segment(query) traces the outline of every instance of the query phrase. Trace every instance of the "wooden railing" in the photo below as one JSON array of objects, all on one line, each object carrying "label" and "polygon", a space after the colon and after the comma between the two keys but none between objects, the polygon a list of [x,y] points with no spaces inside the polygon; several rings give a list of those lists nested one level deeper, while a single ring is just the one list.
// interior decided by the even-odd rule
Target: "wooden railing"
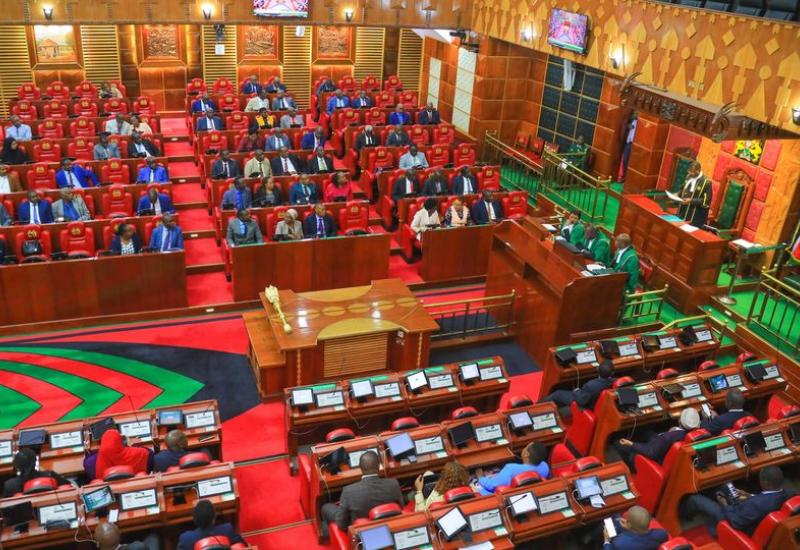
[{"label": "wooden railing", "polygon": [[668,285],[665,285],[662,289],[626,294],[621,312],[619,324],[627,326],[636,325],[646,323],[659,322],[662,311],[664,300],[668,290]]},{"label": "wooden railing", "polygon": [[758,336],[780,351],[797,357],[800,353],[800,290],[780,280],[777,276],[777,267],[770,270],[762,270],[747,318],[747,325],[758,330]]},{"label": "wooden railing", "polygon": [[500,334],[504,336],[509,335],[515,324],[513,313],[515,298],[515,290],[508,294],[432,304],[423,304],[425,308],[439,325],[439,329],[432,334],[432,340],[457,338],[464,339],[473,336],[487,334]]}]

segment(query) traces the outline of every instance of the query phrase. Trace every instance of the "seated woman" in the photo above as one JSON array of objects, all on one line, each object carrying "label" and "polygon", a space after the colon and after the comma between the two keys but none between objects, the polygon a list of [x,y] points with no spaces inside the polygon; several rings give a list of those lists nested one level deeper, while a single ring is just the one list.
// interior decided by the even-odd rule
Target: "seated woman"
[{"label": "seated woman", "polygon": [[130,255],[139,253],[142,248],[142,242],[133,225],[125,223],[121,223],[117,228],[116,235],[113,237],[110,249],[111,252],[122,255]]},{"label": "seated woman", "polygon": [[430,197],[425,199],[423,207],[415,213],[414,217],[411,223],[411,229],[415,231],[416,235],[416,239],[421,241],[422,233],[430,229],[436,228],[441,225],[438,210],[438,201],[434,198]]},{"label": "seated woman", "polygon": [[478,472],[477,488],[482,495],[493,494],[496,488],[502,486],[510,486],[513,478],[518,474],[531,471],[538,473],[542,479],[548,478],[550,473],[550,468],[546,461],[547,455],[547,448],[540,442],[533,442],[526,446],[521,453],[522,463],[510,463],[505,465],[496,475],[483,477],[480,470]]},{"label": "seated woman", "polygon": [[141,120],[139,114],[135,113],[131,115],[130,122],[133,128],[133,131],[137,132],[141,134],[153,134],[153,131],[151,127],[148,123]]},{"label": "seated woman", "polygon": [[463,227],[472,224],[469,209],[464,206],[463,199],[457,197],[452,203],[445,214],[445,221],[444,225],[450,227]]},{"label": "seated woman", "polygon": [[422,512],[428,510],[431,505],[435,503],[444,501],[444,495],[449,491],[458,487],[469,486],[469,474],[467,470],[456,461],[452,461],[445,464],[439,479],[431,492],[426,498],[423,491],[424,487],[423,478],[424,474],[417,477],[415,481],[415,491],[414,496],[416,512]]},{"label": "seated woman", "polygon": [[324,202],[331,202],[348,201],[352,200],[353,196],[352,188],[348,176],[345,172],[338,172],[333,175],[332,180],[325,188],[323,196],[324,198]]},{"label": "seated woman", "polygon": [[12,165],[23,164],[31,161],[25,151],[20,147],[20,143],[13,137],[9,137],[4,140],[3,145],[2,154],[0,158],[3,164]]},{"label": "seated woman", "polygon": [[134,473],[148,472],[151,459],[151,452],[145,448],[139,447],[128,447],[123,444],[122,436],[118,430],[114,429],[109,429],[102,435],[95,468],[95,477],[99,479],[103,479],[106,470],[115,466],[129,466],[133,469]]},{"label": "seated woman", "polygon": [[275,236],[283,240],[301,240],[304,236],[302,224],[297,219],[298,215],[296,209],[290,209],[285,212],[284,219],[277,224],[275,232]]},{"label": "seated woman", "polygon": [[276,186],[274,179],[271,175],[263,179],[262,184],[256,191],[253,200],[253,205],[257,207],[267,207],[276,206],[282,204],[282,198],[280,188]]}]

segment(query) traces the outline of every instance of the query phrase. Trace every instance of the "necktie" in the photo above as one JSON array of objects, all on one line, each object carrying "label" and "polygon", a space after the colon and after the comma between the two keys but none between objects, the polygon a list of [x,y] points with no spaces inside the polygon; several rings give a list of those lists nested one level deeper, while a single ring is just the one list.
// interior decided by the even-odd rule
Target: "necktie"
[{"label": "necktie", "polygon": [[369,134],[365,134],[365,142],[367,146],[371,145],[371,137]]},{"label": "necktie", "polygon": [[308,185],[307,184],[303,184],[303,192],[304,194],[307,198],[310,197],[310,189]]},{"label": "necktie", "polygon": [[343,100],[341,99],[337,99],[337,107],[342,107],[343,105]]},{"label": "necktie", "polygon": [[149,177],[149,182],[154,182],[155,171],[156,170],[151,168],[150,170]]},{"label": "necktie", "polygon": [[162,242],[161,251],[166,251],[168,248],[169,238],[169,234],[170,232],[168,228],[164,227],[162,235]]},{"label": "necktie", "polygon": [[242,236],[244,236],[246,233],[246,224],[242,221],[240,219],[240,231]]},{"label": "necktie", "polygon": [[283,158],[282,160],[283,164],[283,169],[284,173],[288,173],[289,171],[287,158]]},{"label": "necktie", "polygon": [[317,228],[318,236],[324,236],[324,227],[323,218],[319,217],[317,217]]},{"label": "necktie", "polygon": [[230,177],[230,173],[229,168],[227,161],[223,163],[224,167],[224,171],[226,178],[228,178]]},{"label": "necktie", "polygon": [[37,225],[40,224],[40,220],[39,213],[38,204],[30,203],[32,218],[32,223]]},{"label": "necktie", "polygon": [[238,190],[237,189],[236,196],[236,205],[237,209],[243,208],[242,207],[242,192]]},{"label": "necktie", "polygon": [[76,177],[72,171],[68,172],[69,187],[81,187]]},{"label": "necktie", "polygon": [[324,162],[324,158],[322,157],[318,157],[318,162],[320,171],[321,170],[326,170],[326,166]]}]

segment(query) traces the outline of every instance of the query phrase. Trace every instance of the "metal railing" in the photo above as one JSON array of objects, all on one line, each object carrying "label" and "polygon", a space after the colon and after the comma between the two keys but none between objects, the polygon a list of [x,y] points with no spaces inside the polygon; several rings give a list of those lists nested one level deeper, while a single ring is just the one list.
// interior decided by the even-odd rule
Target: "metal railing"
[{"label": "metal railing", "polygon": [[542,156],[543,170],[541,185],[543,193],[552,197],[571,210],[576,209],[581,211],[584,220],[600,225],[605,219],[609,198],[610,179],[597,177],[592,175],[585,171],[573,161],[577,158],[574,154],[558,154],[545,149]]},{"label": "metal railing", "polygon": [[513,291],[509,294],[430,304],[423,304],[425,308],[437,323],[440,328],[430,336],[435,340],[441,339],[458,338],[465,339],[470,336],[493,333],[508,335],[515,324],[513,313],[516,292]]},{"label": "metal railing", "polygon": [[533,162],[528,156],[499,140],[495,133],[486,133],[483,150],[483,161],[501,166],[501,184],[505,189],[527,191],[530,203],[535,203],[536,196],[540,191],[540,182],[542,174],[542,167]]},{"label": "metal railing", "polygon": [[800,290],[780,280],[777,276],[777,268],[770,270],[762,270],[747,318],[747,325],[764,331],[766,335],[759,335],[778,350],[798,357],[800,350],[800,306]]},{"label": "metal railing", "polygon": [[659,321],[662,312],[664,300],[668,290],[668,285],[665,285],[662,289],[626,294],[624,300],[621,310],[619,325],[629,326]]}]

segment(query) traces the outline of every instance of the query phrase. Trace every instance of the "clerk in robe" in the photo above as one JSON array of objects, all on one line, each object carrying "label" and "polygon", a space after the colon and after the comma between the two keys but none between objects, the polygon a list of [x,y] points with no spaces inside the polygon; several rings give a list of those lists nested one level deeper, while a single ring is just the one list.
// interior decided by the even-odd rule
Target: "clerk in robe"
[{"label": "clerk in robe", "polygon": [[693,161],[688,170],[686,179],[680,194],[681,204],[679,208],[678,215],[692,225],[696,227],[702,227],[707,224],[712,197],[712,186],[711,182],[703,173],[699,162]]}]

